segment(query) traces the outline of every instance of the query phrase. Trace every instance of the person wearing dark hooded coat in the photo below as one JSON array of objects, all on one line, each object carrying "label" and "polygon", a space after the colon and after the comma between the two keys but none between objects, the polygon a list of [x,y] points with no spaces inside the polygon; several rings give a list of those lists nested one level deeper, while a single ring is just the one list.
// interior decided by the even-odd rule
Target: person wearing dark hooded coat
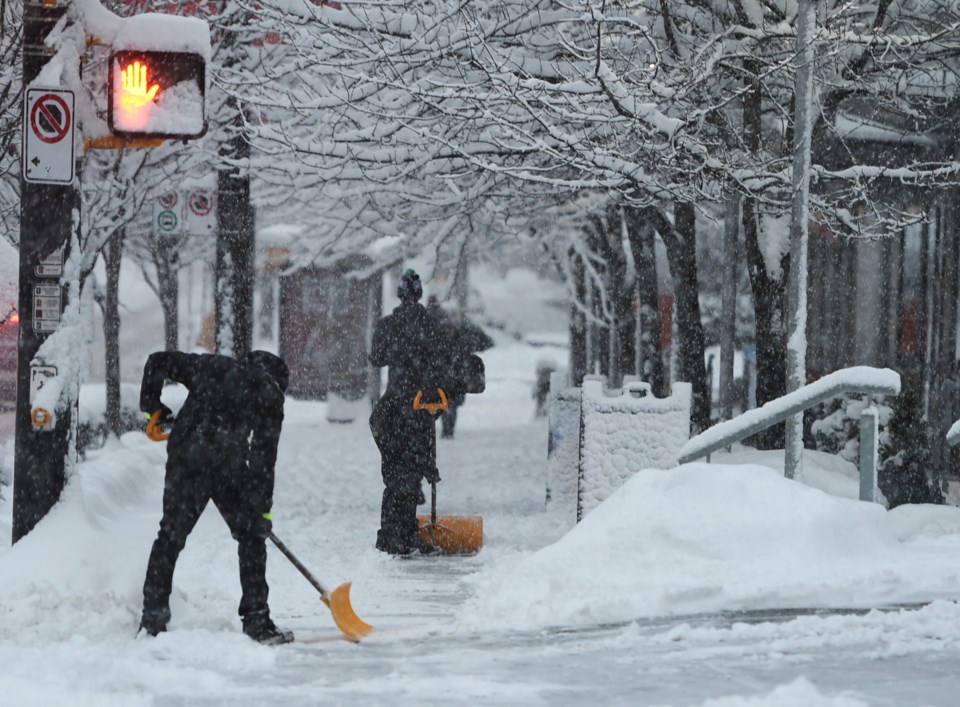
[{"label": "person wearing dark hooded coat", "polygon": [[381,509],[381,523],[376,542],[377,549],[394,555],[435,554],[440,551],[420,537],[416,511],[421,495],[421,479],[438,483],[440,479],[436,464],[436,418],[422,405],[440,403],[440,392],[446,385],[447,363],[440,348],[442,333],[437,322],[419,302],[423,292],[420,277],[412,270],[406,270],[401,278],[396,292],[401,302],[391,313],[378,321],[373,332],[369,360],[376,367],[388,366],[388,384],[383,395],[374,406],[370,419],[371,432],[381,454],[381,470],[384,486]]},{"label": "person wearing dark hooded coat", "polygon": [[[213,501],[238,544],[239,573],[242,592],[239,608],[244,633],[260,643],[277,644],[293,641],[292,633],[278,629],[270,618],[266,577],[266,540],[272,529],[271,514],[276,456],[283,419],[283,404],[289,373],[283,359],[264,351],[253,351],[242,361],[223,355],[156,352],[147,359],[141,386],[140,409],[149,414],[158,413],[159,422],[173,422],[168,442],[162,520],[150,554],[143,591],[144,597],[141,630],[153,636],[166,630],[170,617],[169,601],[176,561],[208,501]],[[190,392],[176,419],[159,398],[166,380],[183,384]]]}]

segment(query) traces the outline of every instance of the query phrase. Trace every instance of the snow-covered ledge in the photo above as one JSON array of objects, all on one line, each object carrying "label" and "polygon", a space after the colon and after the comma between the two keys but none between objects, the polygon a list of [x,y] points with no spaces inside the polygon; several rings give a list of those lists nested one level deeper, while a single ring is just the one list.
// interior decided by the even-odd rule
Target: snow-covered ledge
[{"label": "snow-covered ledge", "polygon": [[960,441],[960,420],[954,422],[948,431],[946,437],[947,442],[949,446],[956,446]]},{"label": "snow-covered ledge", "polygon": [[[900,375],[896,371],[865,366],[859,366],[839,370],[780,398],[770,401],[761,407],[749,410],[733,419],[717,424],[689,440],[680,451],[679,462],[683,464],[706,456],[765,429],[826,400],[848,393],[867,394],[898,395],[901,389]],[[956,433],[960,437],[960,428]]]}]

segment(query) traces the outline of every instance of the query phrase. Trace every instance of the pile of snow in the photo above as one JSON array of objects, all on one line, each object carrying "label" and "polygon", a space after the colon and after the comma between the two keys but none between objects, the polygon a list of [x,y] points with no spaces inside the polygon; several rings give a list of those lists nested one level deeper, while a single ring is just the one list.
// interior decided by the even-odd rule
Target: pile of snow
[{"label": "pile of snow", "polygon": [[473,577],[475,596],[462,614],[466,625],[537,629],[545,627],[621,622],[649,616],[777,607],[871,607],[960,597],[960,511],[948,506],[905,506],[888,513],[882,506],[838,497],[785,478],[767,467],[692,463],[669,470],[642,470],[559,541],[537,552],[506,559]]}]

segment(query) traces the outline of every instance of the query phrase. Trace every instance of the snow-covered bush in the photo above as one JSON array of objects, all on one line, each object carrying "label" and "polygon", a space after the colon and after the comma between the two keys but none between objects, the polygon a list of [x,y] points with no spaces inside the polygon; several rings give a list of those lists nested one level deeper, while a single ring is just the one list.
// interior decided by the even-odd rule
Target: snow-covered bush
[{"label": "snow-covered bush", "polygon": [[[104,384],[85,384],[81,389],[78,407],[79,411],[77,437],[77,446],[78,454],[83,455],[87,450],[101,448],[110,434],[106,419],[106,393]],[[121,385],[120,433],[146,429],[146,420],[139,409],[139,386],[130,384]]]},{"label": "snow-covered bush", "polygon": [[810,428],[817,450],[836,455],[856,465],[859,465],[859,420],[864,409],[871,403],[878,411],[878,421],[881,439],[889,422],[892,411],[891,407],[877,399],[870,401],[860,398],[842,397],[823,404],[810,410],[815,419]]},{"label": "snow-covered bush", "polygon": [[880,436],[880,464],[878,483],[888,502],[889,509],[907,503],[944,503],[943,494],[929,476],[933,468],[933,459],[930,446],[930,428],[924,416],[921,395],[915,387],[907,387],[894,402],[893,413],[885,430]]}]

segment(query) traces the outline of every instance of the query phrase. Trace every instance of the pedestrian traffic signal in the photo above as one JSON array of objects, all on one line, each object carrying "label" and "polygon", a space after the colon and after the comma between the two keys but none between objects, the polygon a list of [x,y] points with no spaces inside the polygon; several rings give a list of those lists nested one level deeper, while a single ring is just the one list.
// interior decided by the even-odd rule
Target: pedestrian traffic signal
[{"label": "pedestrian traffic signal", "polygon": [[205,92],[206,84],[204,58],[199,54],[182,52],[124,50],[112,52],[110,56],[108,91],[108,126],[112,133],[127,137],[150,138],[198,138],[206,132]]}]

